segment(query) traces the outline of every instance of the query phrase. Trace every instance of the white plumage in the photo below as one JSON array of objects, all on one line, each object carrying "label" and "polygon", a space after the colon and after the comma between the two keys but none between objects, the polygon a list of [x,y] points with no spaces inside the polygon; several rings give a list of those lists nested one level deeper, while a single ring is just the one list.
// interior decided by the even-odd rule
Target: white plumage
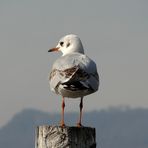
[{"label": "white plumage", "polygon": [[[59,41],[59,43],[56,48],[57,49],[62,51],[63,52],[63,56],[62,56],[55,61],[53,65],[49,80],[50,80],[50,86],[51,90],[64,97],[69,97],[73,98],[80,97],[90,94],[98,90],[99,83],[99,79],[95,62],[85,55],[84,52],[82,44],[79,38],[75,35],[67,35]],[[69,83],[68,87],[65,86]],[[67,48],[67,44],[69,45]]]},{"label": "white plumage", "polygon": [[[97,91],[99,86],[99,77],[97,71],[96,65],[94,61],[84,54],[84,50],[81,41],[78,36],[72,34],[66,36],[62,38],[61,39],[56,47],[49,50],[49,52],[56,51],[60,51],[64,54],[63,55],[55,61],[52,67],[52,70],[49,77],[50,86],[51,90],[60,95],[64,97],[76,98],[81,97],[81,104],[84,96],[88,95]],[[80,121],[79,125],[81,125],[81,118]],[[65,107],[65,102],[64,105]],[[81,113],[81,108],[80,111]],[[64,121],[63,124],[64,126]]]}]

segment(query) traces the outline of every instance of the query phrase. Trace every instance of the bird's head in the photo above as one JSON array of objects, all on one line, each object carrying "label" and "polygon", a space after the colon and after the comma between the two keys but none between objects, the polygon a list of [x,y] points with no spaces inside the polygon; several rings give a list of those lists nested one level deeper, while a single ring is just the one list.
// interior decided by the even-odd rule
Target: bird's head
[{"label": "bird's head", "polygon": [[48,52],[59,51],[61,51],[63,54],[64,55],[74,52],[82,53],[83,55],[84,51],[83,46],[80,39],[77,35],[71,34],[69,35],[65,35],[67,36],[62,37],[58,43],[58,45],[54,48],[49,49]]}]

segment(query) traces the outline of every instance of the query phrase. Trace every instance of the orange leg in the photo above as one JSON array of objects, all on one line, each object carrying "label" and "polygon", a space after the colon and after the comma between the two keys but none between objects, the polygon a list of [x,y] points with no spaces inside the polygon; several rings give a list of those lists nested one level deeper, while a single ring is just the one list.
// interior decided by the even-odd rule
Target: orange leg
[{"label": "orange leg", "polygon": [[83,103],[83,97],[81,97],[80,103],[79,108],[80,106],[80,111],[79,122],[77,124],[78,127],[81,127],[83,125],[81,123],[82,119],[82,115]]},{"label": "orange leg", "polygon": [[65,126],[64,119],[64,112],[65,104],[65,100],[63,96],[62,101],[62,113],[61,126],[64,127]]}]

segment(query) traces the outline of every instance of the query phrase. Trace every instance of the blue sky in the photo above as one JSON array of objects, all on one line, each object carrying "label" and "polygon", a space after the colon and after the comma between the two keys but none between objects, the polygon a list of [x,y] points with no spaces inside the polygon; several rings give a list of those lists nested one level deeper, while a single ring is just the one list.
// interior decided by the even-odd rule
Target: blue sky
[{"label": "blue sky", "polygon": [[[143,107],[148,107],[148,96],[147,92],[148,84],[148,70],[147,66],[148,60],[148,2],[144,0],[95,0],[91,1],[87,0],[76,1],[62,0],[64,1],[53,0],[55,1],[46,0],[42,1],[38,0],[15,0],[11,1],[7,0],[0,0],[0,66],[1,70],[0,85],[0,122],[1,120],[0,126],[5,124],[15,113],[20,111],[25,108],[34,108],[53,113],[61,111],[61,97],[56,95],[49,91],[48,74],[53,63],[62,54],[48,54],[48,49],[55,46],[60,38],[65,35],[71,33],[77,34],[81,39],[87,55],[96,61],[100,78],[100,90],[96,93],[87,97],[84,101],[84,111],[97,110],[104,108],[120,106]],[[66,111],[78,111],[79,100],[66,99]]]}]

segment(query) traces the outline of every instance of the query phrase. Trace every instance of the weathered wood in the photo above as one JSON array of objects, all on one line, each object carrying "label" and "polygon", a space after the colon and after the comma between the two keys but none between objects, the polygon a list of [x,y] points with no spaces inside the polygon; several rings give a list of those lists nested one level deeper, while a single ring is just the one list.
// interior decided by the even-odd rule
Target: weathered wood
[{"label": "weathered wood", "polygon": [[36,133],[35,148],[96,148],[96,138],[95,128],[87,127],[70,127],[52,126],[44,125],[42,126],[38,126],[36,129]]}]

